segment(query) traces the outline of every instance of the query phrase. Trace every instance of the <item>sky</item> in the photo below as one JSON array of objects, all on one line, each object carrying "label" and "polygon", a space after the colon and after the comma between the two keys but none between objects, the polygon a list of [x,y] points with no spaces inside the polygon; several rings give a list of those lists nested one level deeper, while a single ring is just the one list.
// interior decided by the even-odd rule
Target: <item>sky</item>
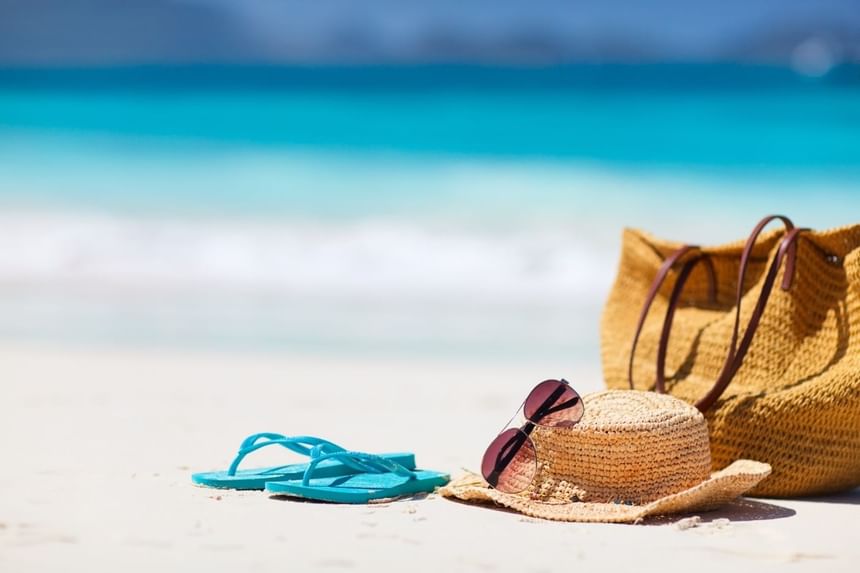
[{"label": "sky", "polygon": [[732,0],[710,1],[665,0],[535,0],[510,2],[491,0],[0,0],[0,66],[75,66],[159,63],[330,63],[451,62],[534,63],[629,61],[759,61],[785,63],[794,60],[820,62],[860,61],[860,0]]}]

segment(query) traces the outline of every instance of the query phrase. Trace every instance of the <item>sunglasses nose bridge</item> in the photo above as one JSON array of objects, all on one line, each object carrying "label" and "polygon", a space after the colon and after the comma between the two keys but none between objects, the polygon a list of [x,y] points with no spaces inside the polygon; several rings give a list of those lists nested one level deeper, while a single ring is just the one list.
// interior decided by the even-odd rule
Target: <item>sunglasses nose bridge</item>
[{"label": "sunglasses nose bridge", "polygon": [[498,435],[509,429],[522,426],[518,422],[520,417],[527,421],[525,417],[525,405],[526,401],[524,400],[516,410],[507,422],[507,423],[503,425],[497,434]]}]

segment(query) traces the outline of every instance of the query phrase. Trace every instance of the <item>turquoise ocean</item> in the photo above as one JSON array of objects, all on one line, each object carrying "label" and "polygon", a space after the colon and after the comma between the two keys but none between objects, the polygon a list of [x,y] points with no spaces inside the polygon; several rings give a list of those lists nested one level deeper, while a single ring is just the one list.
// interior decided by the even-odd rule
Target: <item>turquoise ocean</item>
[{"label": "turquoise ocean", "polygon": [[0,338],[106,344],[149,344],[371,354],[453,354],[466,357],[597,357],[599,310],[614,276],[622,227],[635,226],[669,238],[701,243],[740,240],[765,213],[782,212],[806,227],[829,227],[860,221],[860,68],[845,65],[815,79],[770,66],[665,64],[514,68],[471,66],[351,67],[153,66],[80,70],[0,69]]}]

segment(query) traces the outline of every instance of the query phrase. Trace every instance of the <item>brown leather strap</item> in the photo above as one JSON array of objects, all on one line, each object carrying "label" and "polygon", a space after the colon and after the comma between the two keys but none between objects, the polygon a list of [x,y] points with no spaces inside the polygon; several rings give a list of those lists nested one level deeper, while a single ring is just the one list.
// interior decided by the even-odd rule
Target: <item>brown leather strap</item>
[{"label": "brown leather strap", "polygon": [[784,260],[786,266],[782,286],[783,290],[789,289],[793,276],[796,256],[797,242],[799,235],[808,229],[792,228],[785,236],[780,244],[778,252],[769,269],[748,325],[732,359],[709,392],[696,403],[696,407],[703,412],[707,411],[723,393],[740,368],[758,327],[779,270]]},{"label": "brown leather strap", "polygon": [[[727,358],[714,385],[705,396],[696,403],[697,408],[704,412],[720,397],[740,367],[757,328],[780,267],[785,259],[786,268],[781,287],[785,290],[791,287],[795,266],[797,237],[802,230],[795,228],[789,219],[779,215],[766,217],[759,222],[748,239],[742,252],[739,268],[738,287],[736,293],[733,333]],[[781,240],[778,252],[769,269],[755,308],[740,344],[738,344],[740,317],[740,306],[743,295],[743,285],[756,241],[767,224],[777,219],[783,222],[788,232]],[[657,363],[656,392],[665,392],[665,363],[672,323],[682,292],[690,273],[699,261],[695,259],[687,262],[680,272],[669,300],[658,347]]]},{"label": "brown leather strap", "polygon": [[[698,250],[699,247],[692,245],[684,245],[668,255],[659,268],[646,296],[638,321],[632,344],[628,368],[628,380],[630,389],[634,389],[633,374],[633,369],[635,357],[635,353],[642,330],[650,308],[663,284],[674,266],[678,261],[688,253]],[[714,298],[716,292],[715,277],[712,265],[711,268],[711,282],[710,293]]]},{"label": "brown leather strap", "polygon": [[[659,342],[656,364],[656,373],[655,390],[659,393],[665,393],[665,363],[668,346],[668,342],[675,311],[678,305],[681,293],[691,273],[701,258],[697,258],[689,261],[683,266],[679,274],[669,299]],[[710,258],[706,259],[710,262]]]},{"label": "brown leather strap", "polygon": [[[760,220],[749,236],[743,249],[740,261],[735,303],[735,319],[730,347],[730,356],[724,365],[724,370],[729,363],[736,350],[739,332],[740,316],[740,307],[748,267],[756,242],[766,226],[775,220],[780,220],[788,233],[794,228],[794,224],[787,217],[780,215],[769,215]],[[796,248],[792,246],[782,286],[783,290],[787,290],[790,286],[793,278],[796,254]]]}]

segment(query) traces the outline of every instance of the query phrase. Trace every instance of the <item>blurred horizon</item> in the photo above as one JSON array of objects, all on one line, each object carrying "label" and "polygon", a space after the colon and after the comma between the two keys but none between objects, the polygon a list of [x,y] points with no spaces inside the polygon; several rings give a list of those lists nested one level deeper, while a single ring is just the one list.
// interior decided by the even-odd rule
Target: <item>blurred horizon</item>
[{"label": "blurred horizon", "polygon": [[110,66],[181,63],[265,64],[486,63],[501,65],[543,65],[590,62],[745,62],[787,65],[804,74],[819,75],[844,62],[860,62],[860,6],[856,0],[730,0],[692,3],[681,0],[657,0],[643,4],[615,0],[536,0],[526,3],[501,3],[488,0],[422,2],[398,0],[323,0],[319,2],[248,0],[239,3],[228,0],[0,0],[0,66]]}]

